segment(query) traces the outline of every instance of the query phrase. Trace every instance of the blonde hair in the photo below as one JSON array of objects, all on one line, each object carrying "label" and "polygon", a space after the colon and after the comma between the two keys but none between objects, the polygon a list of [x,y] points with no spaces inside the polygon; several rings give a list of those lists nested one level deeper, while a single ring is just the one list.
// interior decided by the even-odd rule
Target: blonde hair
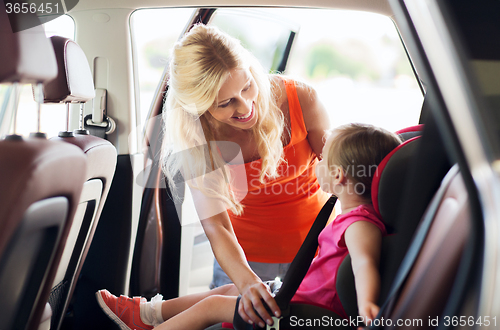
[{"label": "blonde hair", "polygon": [[[169,67],[169,85],[163,115],[165,135],[164,145],[162,149],[162,167],[172,191],[175,195],[175,183],[174,178],[180,170],[185,180],[189,180],[190,186],[200,190],[207,196],[220,199],[234,214],[241,214],[243,208],[230,187],[231,175],[224,167],[225,163],[221,156],[212,145],[216,138],[210,126],[211,116],[208,110],[217,106],[217,95],[232,69],[249,69],[255,81],[259,91],[255,104],[255,111],[259,113],[257,122],[251,129],[257,144],[258,152],[262,162],[260,182],[277,176],[277,167],[282,160],[283,144],[281,139],[284,127],[284,117],[276,102],[275,90],[279,87],[274,85],[257,60],[235,39],[215,28],[199,24],[195,26],[174,46]],[[221,169],[220,173],[216,174],[212,170]],[[215,174],[208,177],[209,171]]]},{"label": "blonde hair", "polygon": [[371,192],[372,178],[381,161],[388,154],[401,143],[401,139],[395,134],[382,128],[366,124],[353,123],[345,125],[339,127],[334,130],[335,135],[328,151],[327,162],[328,168],[334,165],[340,166],[348,177],[355,183],[360,183],[364,186],[362,197],[371,197]]}]

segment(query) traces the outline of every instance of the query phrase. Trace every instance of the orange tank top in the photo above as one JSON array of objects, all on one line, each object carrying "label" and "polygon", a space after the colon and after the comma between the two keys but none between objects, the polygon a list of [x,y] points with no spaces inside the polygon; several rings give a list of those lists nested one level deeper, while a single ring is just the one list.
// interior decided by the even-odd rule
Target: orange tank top
[{"label": "orange tank top", "polygon": [[294,81],[284,79],[289,107],[291,130],[291,140],[284,148],[284,161],[278,168],[278,177],[263,184],[258,181],[261,170],[261,159],[245,164],[248,186],[248,192],[241,202],[244,207],[243,212],[240,216],[228,212],[237,238],[245,253],[247,260],[255,262],[276,263],[288,263],[293,260],[317,215],[329,196],[321,190],[315,175],[316,156],[307,139],[307,133]]}]

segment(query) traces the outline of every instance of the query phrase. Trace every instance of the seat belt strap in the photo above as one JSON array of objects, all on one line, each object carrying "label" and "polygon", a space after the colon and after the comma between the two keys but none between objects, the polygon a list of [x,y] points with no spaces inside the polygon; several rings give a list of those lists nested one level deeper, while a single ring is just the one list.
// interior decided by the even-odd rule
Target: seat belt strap
[{"label": "seat belt strap", "polygon": [[[316,253],[318,245],[318,238],[319,234],[326,225],[337,201],[337,197],[331,196],[324,205],[320,211],[300,248],[290,266],[283,280],[283,284],[276,294],[275,299],[282,313],[282,316],[287,316],[289,304],[296,292],[306,274],[313,259]],[[238,312],[238,308],[241,296],[240,295],[237,299],[233,322],[234,329],[239,330],[248,330],[253,329],[252,325],[245,322],[240,316]],[[272,328],[279,329],[279,320],[275,319],[276,323]]]}]

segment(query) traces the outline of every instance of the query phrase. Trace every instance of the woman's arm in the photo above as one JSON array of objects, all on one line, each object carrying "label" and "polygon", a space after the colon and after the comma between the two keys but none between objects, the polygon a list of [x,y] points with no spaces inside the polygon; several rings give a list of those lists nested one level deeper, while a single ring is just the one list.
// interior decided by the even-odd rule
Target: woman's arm
[{"label": "woman's arm", "polygon": [[380,277],[378,269],[380,255],[382,234],[379,228],[375,225],[366,221],[358,221],[349,226],[344,234],[345,242],[350,254],[353,272],[354,273],[358,304],[359,315],[366,319],[374,320],[379,310],[377,303],[380,287]]},{"label": "woman's arm", "polygon": [[[242,295],[239,306],[239,313],[245,322],[262,323],[261,318],[255,313],[254,308],[262,318],[268,323],[273,321],[260,299],[264,300],[274,313],[281,313],[274,299],[270,294],[267,287],[251,269],[246,260],[243,250],[237,241],[227,211],[223,211],[214,215],[204,218],[201,223],[210,242],[214,255],[221,267],[236,286]],[[213,199],[209,199],[196,189],[191,189],[194,201],[197,209],[209,207],[213,210],[217,210],[221,208],[220,201]],[[261,328],[265,325],[261,323]]]},{"label": "woman's arm", "polygon": [[320,101],[315,90],[310,86],[300,82],[296,84],[297,94],[301,105],[304,121],[308,134],[308,140],[313,150],[319,158],[320,157],[323,147],[325,141],[324,138],[326,130],[330,129],[329,116],[324,106]]}]

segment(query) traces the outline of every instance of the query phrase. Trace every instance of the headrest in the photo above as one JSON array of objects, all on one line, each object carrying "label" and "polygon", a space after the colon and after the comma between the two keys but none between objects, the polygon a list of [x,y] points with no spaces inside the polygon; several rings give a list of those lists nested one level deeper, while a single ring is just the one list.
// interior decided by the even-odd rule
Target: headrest
[{"label": "headrest", "polygon": [[417,136],[420,136],[422,133],[424,127],[423,123],[419,125],[411,126],[400,130],[396,132],[395,133],[399,135],[403,141],[405,141]]},{"label": "headrest", "polygon": [[56,55],[58,70],[58,74],[56,78],[44,84],[44,103],[84,103],[94,98],[95,94],[93,80],[90,68],[85,54],[78,44],[70,39],[58,36],[54,36],[49,39],[51,39]]},{"label": "headrest", "polygon": [[40,83],[54,78],[57,74],[57,66],[53,48],[50,42],[46,37],[41,23],[31,28],[22,30],[21,27],[28,23],[33,24],[34,19],[40,21],[36,15],[31,13],[7,14],[4,1],[0,1],[0,82]]},{"label": "headrest", "polygon": [[388,233],[392,233],[398,230],[398,225],[396,221],[398,214],[398,208],[403,194],[404,184],[409,172],[410,164],[412,157],[415,152],[420,140],[420,135],[406,141],[401,144],[385,157],[378,166],[373,178],[371,196],[372,194],[372,202],[375,210],[381,217],[387,228]]}]

